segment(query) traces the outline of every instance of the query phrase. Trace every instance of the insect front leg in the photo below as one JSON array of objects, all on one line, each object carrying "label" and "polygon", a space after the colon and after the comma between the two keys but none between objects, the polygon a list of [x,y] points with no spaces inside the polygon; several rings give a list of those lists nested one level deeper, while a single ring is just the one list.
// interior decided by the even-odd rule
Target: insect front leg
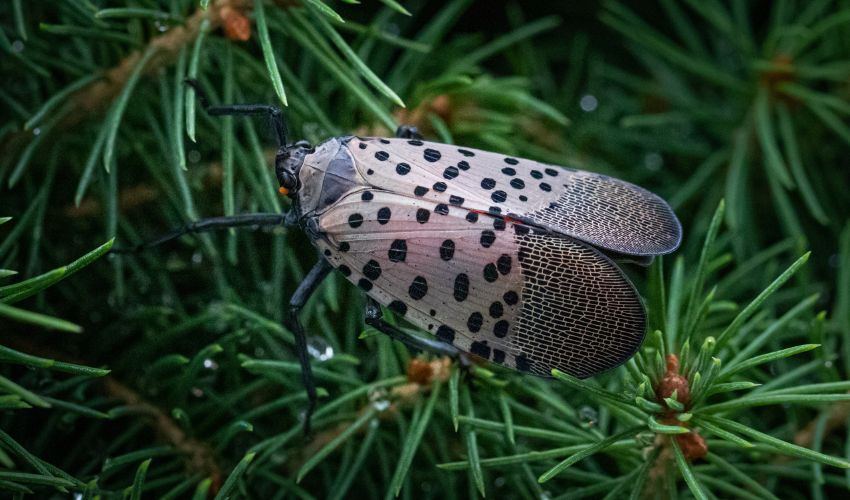
[{"label": "insect front leg", "polygon": [[367,297],[367,302],[365,310],[365,323],[395,340],[401,342],[414,352],[419,352],[424,351],[465,361],[464,357],[458,349],[451,345],[441,341],[417,336],[406,333],[394,326],[384,322],[381,307],[374,299]]},{"label": "insect front leg", "polygon": [[212,116],[257,115],[268,115],[271,125],[275,131],[279,146],[286,146],[286,128],[282,112],[278,106],[262,104],[235,104],[214,106],[210,104],[208,96],[206,92],[197,80],[193,79],[185,79],[184,83],[193,88],[205,112]]},{"label": "insect front leg", "polygon": [[310,420],[317,402],[317,395],[310,362],[305,333],[299,318],[300,311],[324,279],[333,268],[324,258],[320,258],[301,283],[291,297],[288,310],[284,321],[286,326],[293,334],[295,338],[295,351],[301,367],[302,381],[308,396],[308,406],[305,413],[304,424],[305,434],[310,434]]},{"label": "insect front leg", "polygon": [[255,213],[251,214],[243,214],[232,216],[213,217],[190,222],[163,235],[153,240],[143,243],[131,248],[113,248],[112,253],[129,253],[136,252],[160,245],[179,238],[185,235],[211,231],[241,227],[256,227],[287,226],[292,224],[289,220],[288,214],[268,213]]}]

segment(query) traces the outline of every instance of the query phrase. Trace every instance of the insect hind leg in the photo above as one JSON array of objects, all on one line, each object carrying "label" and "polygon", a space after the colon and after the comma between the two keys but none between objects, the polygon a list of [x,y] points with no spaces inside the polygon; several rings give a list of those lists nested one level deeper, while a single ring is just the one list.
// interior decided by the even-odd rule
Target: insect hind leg
[{"label": "insect hind leg", "polygon": [[312,413],[315,409],[318,399],[307,347],[306,336],[303,326],[300,321],[299,316],[300,311],[325,278],[333,268],[324,258],[320,258],[318,262],[311,269],[291,297],[288,310],[284,321],[287,328],[293,333],[295,340],[295,352],[299,360],[303,384],[308,396],[308,405],[304,417],[304,434],[309,436]]},{"label": "insect hind leg", "polygon": [[462,363],[466,363],[466,359],[462,352],[450,344],[440,341],[417,336],[406,333],[394,326],[387,323],[383,320],[383,315],[380,304],[368,296],[365,311],[365,323],[370,326],[407,346],[413,353],[424,352],[428,352],[444,356],[448,356],[454,359],[460,359]]}]

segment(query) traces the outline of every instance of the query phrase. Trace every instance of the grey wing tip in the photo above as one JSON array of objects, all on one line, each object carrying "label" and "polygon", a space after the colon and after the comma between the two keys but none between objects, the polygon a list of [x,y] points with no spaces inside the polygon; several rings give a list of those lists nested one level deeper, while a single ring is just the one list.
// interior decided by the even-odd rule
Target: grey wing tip
[{"label": "grey wing tip", "polygon": [[672,208],[664,199],[653,193],[652,194],[657,200],[660,206],[660,211],[663,218],[662,225],[664,226],[664,230],[659,241],[657,250],[648,255],[666,255],[675,252],[681,244],[683,235],[683,230],[682,225]]},{"label": "grey wing tip", "polygon": [[681,223],[679,219],[668,205],[668,208],[670,212],[670,217],[675,224],[675,227],[670,232],[669,237],[670,244],[664,247],[664,250],[657,255],[665,255],[673,252],[677,250],[681,244],[682,240],[683,230]]}]

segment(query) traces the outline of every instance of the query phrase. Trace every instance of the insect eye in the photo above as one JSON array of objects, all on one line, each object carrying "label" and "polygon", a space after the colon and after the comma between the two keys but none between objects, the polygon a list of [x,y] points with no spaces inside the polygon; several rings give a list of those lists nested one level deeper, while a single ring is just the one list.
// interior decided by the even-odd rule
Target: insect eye
[{"label": "insect eye", "polygon": [[278,170],[277,177],[281,187],[291,192],[296,188],[297,184],[297,180],[295,176],[289,172],[282,170]]},{"label": "insect eye", "polygon": [[302,140],[295,143],[293,147],[301,148],[305,154],[311,154],[315,152],[315,147],[305,140]]}]

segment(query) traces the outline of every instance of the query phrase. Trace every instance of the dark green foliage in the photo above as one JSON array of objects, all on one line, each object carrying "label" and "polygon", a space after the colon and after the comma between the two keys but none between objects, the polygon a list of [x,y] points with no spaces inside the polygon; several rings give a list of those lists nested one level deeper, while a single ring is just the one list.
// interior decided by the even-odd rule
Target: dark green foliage
[{"label": "dark green foliage", "polygon": [[[850,337],[850,6],[846,1],[711,1],[605,2],[577,7],[551,2],[383,2],[168,0],[9,1],[0,4],[0,102],[0,491],[21,497],[236,498],[324,497],[669,498],[818,498],[847,494]],[[399,122],[415,124],[430,138],[612,174],[649,188],[671,201],[686,228],[683,249],[646,269],[627,267],[646,300],[651,328],[641,352],[620,369],[585,382],[557,373],[549,381],[479,365],[463,374],[445,359],[413,359],[404,347],[363,326],[361,294],[333,274],[304,309],[322,400],[314,418],[315,435],[303,436],[300,419],[306,403],[291,333],[281,326],[284,304],[316,257],[306,238],[296,231],[238,231],[192,236],[139,254],[105,254],[112,245],[127,248],[198,217],[285,209],[271,167],[274,137],[264,120],[211,118],[200,110],[185,78],[198,78],[216,101],[286,103],[290,140],[317,141],[346,133],[389,135]]]}]

